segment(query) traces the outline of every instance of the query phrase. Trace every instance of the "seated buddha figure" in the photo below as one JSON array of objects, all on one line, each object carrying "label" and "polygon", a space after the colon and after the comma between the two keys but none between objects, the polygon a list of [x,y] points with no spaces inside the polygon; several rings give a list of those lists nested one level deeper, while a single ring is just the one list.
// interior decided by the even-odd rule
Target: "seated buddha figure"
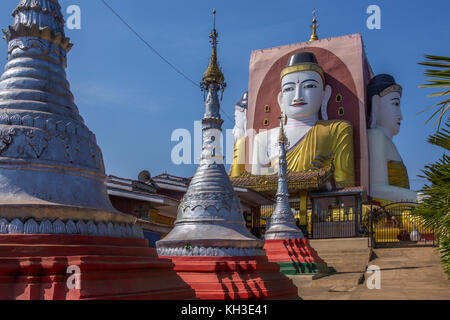
[{"label": "seated buddha figure", "polygon": [[406,168],[398,151],[393,141],[393,137],[399,133],[402,116],[400,105],[402,91],[402,87],[396,83],[393,77],[387,74],[380,74],[371,79],[367,87],[369,124],[368,135],[370,162],[370,193],[372,197],[378,200],[385,200],[395,202],[399,202],[408,201],[417,202],[417,193],[410,189],[408,176]]},{"label": "seated buddha figure", "polygon": [[248,92],[245,92],[239,102],[235,106],[235,125],[233,129],[234,141],[235,141],[234,148],[234,156],[230,171],[230,176],[238,176],[240,173],[245,171],[245,152],[238,154],[235,150],[245,150],[246,132],[247,119],[248,99]]},{"label": "seated buddha figure", "polygon": [[237,141],[245,136],[246,132],[247,113],[248,105],[248,92],[245,92],[242,97],[240,101],[235,105],[235,125],[233,129],[233,134],[236,142]]},{"label": "seated buddha figure", "polygon": [[[309,52],[300,52],[291,56],[286,67],[281,71],[281,91],[278,96],[278,101],[281,111],[286,117],[285,131],[289,146],[286,157],[288,172],[299,172],[324,167],[332,163],[334,167],[334,176],[337,187],[354,186],[354,178],[353,129],[348,121],[327,120],[327,105],[333,89],[326,84],[324,72],[313,53]],[[277,143],[279,128],[274,128],[269,130],[259,132],[255,137],[253,144],[252,167],[251,173],[256,175],[277,173],[278,159]]]}]

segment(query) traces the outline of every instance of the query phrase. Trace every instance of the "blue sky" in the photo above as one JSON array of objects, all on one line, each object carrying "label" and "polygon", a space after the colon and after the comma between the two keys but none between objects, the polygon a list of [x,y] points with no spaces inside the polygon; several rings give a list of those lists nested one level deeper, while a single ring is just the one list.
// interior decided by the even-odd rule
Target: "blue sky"
[{"label": "blue sky", "polygon": [[[426,115],[417,113],[437,101],[425,96],[433,90],[417,88],[425,81],[423,74],[424,67],[418,65],[424,54],[450,55],[450,43],[448,35],[450,28],[450,1],[431,0],[424,2],[400,0],[394,1],[377,1],[351,0],[343,1],[307,0],[284,2],[268,0],[227,1],[205,0],[186,1],[106,0],[125,20],[164,56],[196,82],[200,82],[203,73],[207,66],[210,54],[208,38],[212,23],[211,12],[214,7],[217,11],[216,26],[220,35],[219,59],[228,84],[222,103],[223,127],[232,129],[234,122],[224,114],[233,117],[234,106],[248,86],[248,65],[251,51],[259,49],[306,41],[310,35],[311,13],[314,7],[318,10],[319,30],[319,39],[355,33],[362,34],[369,60],[375,73],[391,73],[404,88],[402,103],[403,121],[400,134],[394,139],[408,169],[412,188],[418,190],[424,181],[416,178],[425,164],[438,160],[443,151],[426,143],[427,136],[435,131],[430,124],[425,125]],[[203,95],[198,88],[175,73],[127,29],[99,0],[61,0],[63,11],[71,4],[80,5],[82,16],[81,30],[65,30],[75,45],[69,55],[67,73],[78,107],[88,126],[96,135],[104,157],[107,173],[135,179],[141,170],[146,169],[154,175],[165,172],[188,177],[195,172],[196,165],[176,165],[171,162],[171,151],[176,143],[170,140],[173,129],[184,128],[193,131],[193,122],[203,116]],[[381,7],[381,30],[369,30],[366,26],[366,9],[371,3]],[[0,4],[0,25],[4,30],[12,21],[11,13],[19,0],[2,0]],[[0,44],[1,68],[3,70],[8,48],[3,40]]]}]

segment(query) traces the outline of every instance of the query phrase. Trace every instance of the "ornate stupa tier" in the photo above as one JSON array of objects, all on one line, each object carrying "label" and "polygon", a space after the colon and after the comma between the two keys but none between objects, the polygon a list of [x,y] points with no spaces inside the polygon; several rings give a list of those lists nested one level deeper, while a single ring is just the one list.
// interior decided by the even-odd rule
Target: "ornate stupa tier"
[{"label": "ornate stupa tier", "polygon": [[64,120],[66,126],[70,121],[75,130],[79,128],[80,134],[83,129],[89,134],[74,102],[74,98],[70,90],[70,86],[66,79],[65,69],[67,62],[66,58],[67,52],[72,46],[69,39],[64,36],[64,21],[57,1],[49,0],[27,0],[20,3],[13,13],[15,23],[5,32],[5,37],[8,42],[8,61],[5,67],[5,71],[0,80],[0,107],[9,108],[11,113],[15,112],[22,117],[26,116],[23,111],[31,112],[32,119],[41,116],[38,124],[49,119],[49,115],[56,116],[55,124]]},{"label": "ornate stupa tier", "polygon": [[159,254],[172,256],[181,255],[197,255],[206,256],[210,255],[243,256],[251,256],[264,254],[261,250],[263,242],[257,239],[246,229],[239,201],[227,176],[223,164],[205,164],[200,165],[190,184],[188,191],[185,195],[178,209],[178,216],[173,230],[162,240],[157,243]]},{"label": "ornate stupa tier", "polygon": [[[65,74],[67,52],[72,46],[64,31],[64,21],[58,0],[22,0],[13,12],[14,24],[4,31],[8,46],[8,60],[3,74],[0,79],[0,201],[2,205],[0,216],[11,221],[18,217],[22,219],[27,217],[42,218],[42,212],[31,206],[44,205],[52,208],[66,206],[102,211],[95,220],[134,223],[129,217],[116,213],[109,201],[104,183],[105,173],[102,154],[96,142],[95,135],[88,129],[78,111]],[[88,210],[66,209],[54,214],[47,213],[46,218],[86,219],[94,214]],[[28,209],[6,209],[13,205],[27,205]]]},{"label": "ornate stupa tier", "polygon": [[73,46],[70,43],[70,39],[65,37],[64,28],[64,19],[61,12],[61,8],[57,0],[22,0],[14,11],[13,13],[14,21],[14,25],[9,27],[7,31],[4,31],[8,42],[15,38],[19,38],[25,36],[34,36],[55,42],[68,51]]}]

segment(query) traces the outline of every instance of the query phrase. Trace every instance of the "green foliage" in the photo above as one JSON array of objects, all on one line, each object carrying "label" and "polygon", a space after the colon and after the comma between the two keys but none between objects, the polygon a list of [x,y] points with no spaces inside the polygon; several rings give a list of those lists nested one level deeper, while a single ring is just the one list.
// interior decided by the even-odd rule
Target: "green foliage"
[{"label": "green foliage", "polygon": [[[414,215],[420,216],[424,227],[436,229],[436,234],[440,246],[441,258],[444,265],[445,272],[450,276],[450,187],[450,157],[444,153],[440,160],[436,163],[425,166],[422,177],[426,178],[429,183],[421,190],[424,195],[424,200],[413,212]],[[443,148],[448,151],[450,150],[450,123],[448,120],[446,124],[447,129],[444,128],[439,132],[429,137],[428,142],[432,144]]]},{"label": "green foliage", "polygon": [[[429,137],[427,141],[431,144],[438,146],[447,150],[450,150],[450,138],[449,140],[450,135],[450,131],[444,128],[439,132]],[[446,126],[449,127],[449,123],[447,123]]]},{"label": "green foliage", "polygon": [[437,131],[439,131],[441,123],[450,107],[450,57],[437,56],[429,55],[425,55],[425,58],[429,60],[418,64],[434,68],[436,69],[429,69],[425,70],[424,75],[429,77],[428,83],[420,86],[422,88],[431,88],[444,89],[442,91],[431,94],[429,97],[436,97],[440,96],[445,97],[443,101],[429,107],[424,110],[432,109],[436,109],[426,122],[437,116],[436,125],[437,123]]}]

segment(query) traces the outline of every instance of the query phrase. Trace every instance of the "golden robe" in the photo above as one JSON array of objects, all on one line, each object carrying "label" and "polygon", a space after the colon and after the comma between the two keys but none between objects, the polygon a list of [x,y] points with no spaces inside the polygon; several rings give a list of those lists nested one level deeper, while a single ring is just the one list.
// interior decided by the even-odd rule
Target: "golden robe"
[{"label": "golden robe", "polygon": [[236,141],[234,146],[233,161],[231,166],[229,175],[232,177],[236,177],[240,175],[244,172],[245,172],[245,163],[246,137],[242,137]]},{"label": "golden robe", "polygon": [[397,161],[389,160],[387,164],[388,172],[388,177],[389,185],[395,186],[403,188],[410,189],[409,179],[406,167],[405,166],[402,161]]},{"label": "golden robe", "polygon": [[[353,129],[351,124],[346,121],[332,120],[321,120],[316,123],[301,140],[288,151],[286,156],[287,162],[287,170],[293,172],[300,172],[327,166],[332,162],[334,166],[334,176],[337,188],[341,188],[355,185],[354,160],[353,135]],[[245,157],[245,137],[244,142],[236,141],[233,162],[230,172],[231,177],[238,176],[245,171],[245,167],[237,162]],[[276,159],[271,165],[277,171],[278,162]]]},{"label": "golden robe", "polygon": [[[410,189],[409,179],[406,167],[402,161],[389,160],[387,161],[388,177],[388,183],[389,185],[407,189]],[[382,206],[390,204],[395,202],[386,200],[379,198],[372,198]]]}]

